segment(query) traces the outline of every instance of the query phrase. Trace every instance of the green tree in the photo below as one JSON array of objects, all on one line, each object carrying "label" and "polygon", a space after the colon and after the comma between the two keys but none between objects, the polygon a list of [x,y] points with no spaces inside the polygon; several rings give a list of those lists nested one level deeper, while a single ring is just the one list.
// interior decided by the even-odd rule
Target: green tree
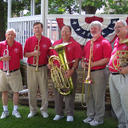
[{"label": "green tree", "polygon": [[128,1],[128,0],[108,0],[107,5],[107,7],[105,9],[105,13],[114,14],[128,14],[128,3],[127,5]]},{"label": "green tree", "polygon": [[105,1],[107,0],[83,0],[82,3],[82,10],[85,11],[86,14],[95,14],[97,9],[99,9],[103,6],[106,6],[106,2]]},{"label": "green tree", "polygon": [[49,14],[62,14],[66,12],[70,14],[73,14],[74,12],[78,12],[78,4],[77,6],[75,0],[56,0],[52,1],[54,0],[49,0],[48,3],[49,9],[48,10]]},{"label": "green tree", "polygon": [[0,0],[0,41],[5,39],[5,35],[4,37],[5,33],[6,26],[7,20],[7,3],[2,0]]},{"label": "green tree", "polygon": [[[5,38],[5,31],[7,27],[7,0],[0,0],[0,41],[4,40]],[[15,0],[12,0],[12,16],[20,16],[20,12],[22,9],[23,11],[27,4],[28,5],[29,5],[28,0],[27,1],[23,0],[24,1],[18,0],[19,1]]]},{"label": "green tree", "polygon": [[[5,38],[5,31],[7,27],[7,1],[3,0],[0,0],[0,41],[4,40]],[[23,10],[25,6],[25,3],[21,2],[23,1],[12,0],[12,16],[19,16],[20,14],[20,10]]]},{"label": "green tree", "polygon": [[[95,14],[97,9],[99,9],[103,6],[105,6],[105,13],[120,14],[128,14],[128,3],[127,5],[128,0],[82,0],[82,10],[85,11],[86,14]],[[51,14],[62,14],[67,13],[72,14],[77,12],[78,13],[79,4],[78,3],[79,0],[48,0],[48,13]],[[7,25],[7,0],[0,0],[0,35],[0,40],[4,40],[5,38],[5,32]],[[28,14],[26,15],[30,15],[30,4],[31,0],[12,0],[12,16],[16,16],[14,17],[20,16],[20,13],[25,9],[29,10]],[[35,9],[35,14],[40,14],[41,6],[41,0],[35,0],[35,5],[36,11]]]}]

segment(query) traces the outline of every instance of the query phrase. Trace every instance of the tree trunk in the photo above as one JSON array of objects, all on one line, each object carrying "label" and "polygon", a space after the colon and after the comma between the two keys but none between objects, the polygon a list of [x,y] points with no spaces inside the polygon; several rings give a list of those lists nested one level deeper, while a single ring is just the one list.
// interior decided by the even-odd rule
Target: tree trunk
[{"label": "tree trunk", "polygon": [[86,14],[95,14],[97,9],[96,7],[92,6],[85,6],[83,10],[84,10]]},{"label": "tree trunk", "polygon": [[0,0],[0,41],[4,40],[5,38],[5,28],[7,21],[4,21],[8,19],[5,19],[5,15],[7,14],[5,10],[3,9],[6,9],[5,4],[2,0]]}]

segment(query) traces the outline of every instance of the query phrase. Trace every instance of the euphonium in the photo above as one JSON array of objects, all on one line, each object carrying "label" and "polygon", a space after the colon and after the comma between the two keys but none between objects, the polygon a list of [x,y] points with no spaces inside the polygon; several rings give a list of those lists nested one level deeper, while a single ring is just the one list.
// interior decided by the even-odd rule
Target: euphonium
[{"label": "euphonium", "polygon": [[[128,65],[128,50],[119,50],[118,52],[117,50],[114,56],[112,61],[113,65],[116,70],[119,70],[120,67],[124,67]],[[124,44],[128,45],[128,39],[126,39],[124,40],[118,43],[123,44]],[[116,60],[118,61],[115,61]]]},{"label": "euphonium", "polygon": [[[38,72],[39,60],[39,55],[35,56],[34,55],[33,64],[34,65],[36,66],[35,71]],[[36,51],[37,50],[39,54],[40,45],[39,47],[39,44],[40,40],[38,40],[38,45],[35,46],[34,51]]]},{"label": "euphonium", "polygon": [[[70,43],[62,43],[64,44],[60,44],[53,47],[50,49],[55,49],[58,54],[58,56],[56,56],[54,55],[49,58],[49,63],[51,66],[51,77],[53,81],[55,87],[61,95],[67,95],[71,93],[73,89],[73,84],[71,76],[70,78],[65,78],[65,74],[66,70],[70,69],[69,68],[66,57],[65,50],[65,46],[69,44]],[[55,61],[59,62],[59,67],[54,63]]]},{"label": "euphonium", "polygon": [[[6,74],[8,77],[10,75],[9,72],[9,61],[3,61],[3,70],[8,72]],[[8,44],[7,47],[4,51],[3,56],[9,56]]]},{"label": "euphonium", "polygon": [[84,81],[85,84],[91,84],[92,83],[91,76],[91,62],[93,54],[93,41],[91,39],[90,49],[90,53],[88,65],[88,70],[86,79]]}]

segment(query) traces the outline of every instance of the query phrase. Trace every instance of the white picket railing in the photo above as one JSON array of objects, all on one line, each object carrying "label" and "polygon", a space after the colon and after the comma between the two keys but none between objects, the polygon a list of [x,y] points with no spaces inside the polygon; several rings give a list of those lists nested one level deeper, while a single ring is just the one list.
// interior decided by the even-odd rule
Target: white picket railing
[{"label": "white picket railing", "polygon": [[[36,15],[34,16],[28,16],[20,17],[8,18],[8,28],[13,28],[15,29],[17,34],[16,35],[16,40],[20,42],[23,46],[24,47],[25,40],[29,37],[33,35],[33,23],[38,22],[36,21],[41,21],[41,15]],[[47,25],[48,26],[44,26],[44,30],[46,34],[46,36],[50,38],[53,42],[54,41],[58,39],[59,39],[59,30],[56,20],[56,18],[76,18],[76,15],[48,15],[46,19]],[[77,18],[84,17],[86,16],[77,15]]]},{"label": "white picket railing", "polygon": [[[40,15],[35,15],[33,16],[28,16],[12,18],[8,18],[8,28],[13,28],[15,29],[17,33],[16,38],[16,40],[20,42],[23,46],[24,48],[25,41],[27,38],[33,35],[33,23],[37,21],[41,21],[42,16]],[[108,19],[116,17],[120,17],[118,18],[122,19],[127,17],[127,15],[89,15],[91,14],[84,16],[86,15],[72,15],[68,14],[62,15],[54,14],[56,15],[50,14],[52,15],[47,15],[46,19],[46,23],[47,23],[45,27],[44,25],[44,30],[46,34],[47,38],[48,37],[53,41],[58,40],[59,38],[59,34],[60,34],[58,26],[56,20],[56,18],[62,18],[67,19],[76,18],[80,19],[81,17],[81,19],[90,16],[88,17],[93,16],[97,16],[102,17],[106,20],[103,22],[105,26],[106,23],[107,25]],[[84,25],[84,22],[83,23]]]}]

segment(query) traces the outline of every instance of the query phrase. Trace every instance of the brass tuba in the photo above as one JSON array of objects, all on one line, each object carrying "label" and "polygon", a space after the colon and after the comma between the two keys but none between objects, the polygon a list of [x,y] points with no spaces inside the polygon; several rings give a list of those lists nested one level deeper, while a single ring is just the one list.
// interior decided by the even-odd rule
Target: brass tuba
[{"label": "brass tuba", "polygon": [[[54,55],[49,58],[49,63],[51,66],[51,77],[55,87],[61,95],[68,95],[72,92],[73,88],[73,84],[71,76],[70,78],[65,78],[65,74],[66,70],[70,69],[69,68],[66,57],[65,50],[65,46],[66,46],[70,43],[63,43],[58,45],[57,45],[50,48],[50,49],[54,49],[58,54],[58,56],[56,56]],[[59,62],[59,68],[55,63],[55,61]]]},{"label": "brass tuba", "polygon": [[[124,67],[128,65],[128,50],[119,50],[118,52],[117,50],[114,56],[112,61],[113,65],[116,70],[119,70],[120,67]],[[120,44],[124,44],[128,45],[128,39],[126,39],[121,42],[120,43]],[[116,62],[114,61],[117,60]]]}]

